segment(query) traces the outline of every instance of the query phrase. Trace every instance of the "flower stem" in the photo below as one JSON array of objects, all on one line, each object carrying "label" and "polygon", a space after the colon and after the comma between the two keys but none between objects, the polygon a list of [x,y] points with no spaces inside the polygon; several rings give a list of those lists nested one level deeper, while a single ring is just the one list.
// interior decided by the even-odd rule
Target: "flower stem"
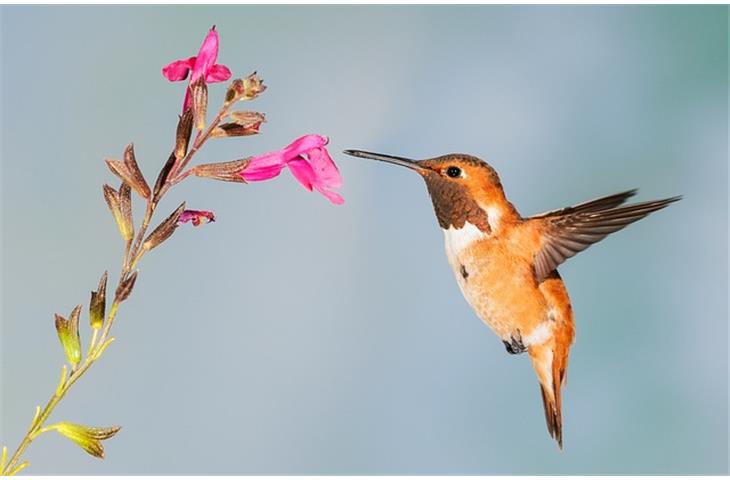
[{"label": "flower stem", "polygon": [[[0,470],[0,475],[7,475],[17,473],[21,468],[20,458],[36,437],[50,429],[43,426],[57,405],[64,397],[73,384],[99,359],[110,339],[109,335],[118,311],[120,303],[115,297],[100,333],[98,329],[93,329],[92,338],[84,361],[67,376],[64,369],[64,377],[55,392],[46,405],[34,419],[21,442],[5,466]],[[168,180],[154,200],[148,200],[145,215],[135,238],[126,242],[122,260],[122,268],[117,287],[123,282],[134,269],[147,250],[143,246],[143,240],[160,199],[170,188],[184,179],[187,175],[176,178],[177,172],[183,169],[191,160],[195,154],[209,138],[215,128],[226,114],[229,108],[224,105],[206,130],[199,132],[191,148],[183,158],[179,165],[175,166]]]}]

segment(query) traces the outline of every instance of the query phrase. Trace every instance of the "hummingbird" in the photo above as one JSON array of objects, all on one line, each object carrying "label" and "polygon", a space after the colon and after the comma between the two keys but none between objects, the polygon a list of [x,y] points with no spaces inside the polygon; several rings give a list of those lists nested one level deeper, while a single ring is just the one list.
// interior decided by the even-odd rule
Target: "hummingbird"
[{"label": "hummingbird", "polygon": [[347,155],[399,165],[417,172],[425,181],[439,225],[444,232],[446,255],[461,292],[478,317],[492,329],[510,354],[528,353],[539,382],[548,432],[562,451],[563,443],[561,389],[566,380],[569,352],[575,336],[573,311],[566,287],[557,269],[563,262],[609,235],[681,199],[677,196],[659,200],[622,205],[638,191],[633,189],[529,217],[522,217],[506,197],[496,169],[475,156],[455,153],[424,160],[417,160],[359,150],[344,150]]}]

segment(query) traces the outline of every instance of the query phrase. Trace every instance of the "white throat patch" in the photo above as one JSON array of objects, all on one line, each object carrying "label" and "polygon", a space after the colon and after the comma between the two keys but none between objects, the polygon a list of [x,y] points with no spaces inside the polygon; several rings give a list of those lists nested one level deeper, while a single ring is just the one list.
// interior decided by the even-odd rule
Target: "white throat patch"
[{"label": "white throat patch", "polygon": [[468,222],[466,222],[462,228],[457,229],[452,225],[447,229],[443,229],[447,253],[450,258],[455,257],[460,255],[462,251],[476,241],[486,238],[488,235],[483,232],[476,226]]}]

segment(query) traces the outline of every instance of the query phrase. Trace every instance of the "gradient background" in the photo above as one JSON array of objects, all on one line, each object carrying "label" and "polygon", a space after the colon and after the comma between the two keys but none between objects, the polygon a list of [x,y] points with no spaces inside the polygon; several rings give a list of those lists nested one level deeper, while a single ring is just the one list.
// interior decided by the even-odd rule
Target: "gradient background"
[{"label": "gradient background", "polygon": [[[278,180],[249,186],[192,180],[175,189],[161,209],[170,211],[184,198],[190,207],[215,210],[219,222],[200,229],[182,227],[170,242],[144,259],[134,297],[123,306],[114,334],[118,341],[63,402],[53,418],[97,425],[123,424],[121,434],[106,443],[108,460],[96,461],[56,434],[44,435],[29,449],[30,473],[119,474],[168,473],[391,474],[728,473],[727,153],[728,115],[728,12],[726,7],[339,7],[2,7],[2,442],[16,446],[38,403],[45,403],[56,383],[63,358],[52,322],[52,312],[68,313],[76,303],[85,302],[104,268],[116,275],[123,246],[100,194],[102,182],[116,183],[101,159],[120,156],[126,143],[133,140],[143,169],[151,179],[168,155],[184,86],[165,82],[159,69],[169,61],[195,54],[207,28],[216,23],[221,34],[220,60],[240,76],[257,69],[270,89],[250,107],[267,113],[269,120],[259,137],[218,141],[204,149],[199,161],[220,161],[277,149],[303,133],[326,133],[345,180],[343,208],[303,190],[286,171]],[[565,451],[561,454],[546,433],[538,386],[526,357],[507,356],[500,341],[473,315],[454,282],[424,185],[411,171],[339,155],[343,148],[362,148],[420,158],[461,150],[489,160],[500,173],[509,198],[526,215],[639,186],[639,201],[683,193],[685,200],[609,238],[560,268],[573,299],[578,329],[564,401]],[[217,85],[210,101],[219,103],[225,87]]]}]

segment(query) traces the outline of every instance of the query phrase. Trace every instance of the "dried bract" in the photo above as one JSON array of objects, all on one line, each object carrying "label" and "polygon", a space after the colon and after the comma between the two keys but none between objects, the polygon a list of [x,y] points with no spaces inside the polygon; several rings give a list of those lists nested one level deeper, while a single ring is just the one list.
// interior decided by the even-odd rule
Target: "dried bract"
[{"label": "dried bract", "polygon": [[162,222],[158,226],[145,240],[143,244],[143,248],[148,251],[159,245],[169,238],[174,232],[178,225],[178,220],[180,216],[185,209],[185,202],[183,202],[169,217]]},{"label": "dried bract", "polygon": [[174,154],[177,159],[183,158],[187,153],[193,125],[193,116],[192,111],[188,108],[180,117],[176,132],[176,146]]},{"label": "dried bract", "polygon": [[213,130],[212,137],[229,137],[255,135],[259,133],[260,126],[265,120],[264,114],[258,112],[246,111],[234,111],[230,115],[233,122],[223,124]]},{"label": "dried bract", "polygon": [[265,116],[263,113],[251,111],[234,111],[230,113],[231,119],[237,124],[243,126],[248,126],[257,125],[265,122]]},{"label": "dried bract", "polygon": [[251,159],[247,158],[228,162],[205,164],[198,165],[192,168],[192,174],[199,177],[209,178],[222,181],[242,183],[247,183],[241,175]]},{"label": "dried bract", "polygon": [[124,224],[125,231],[129,231],[129,238],[133,237],[134,229],[132,214],[132,209],[131,188],[129,184],[123,182],[120,186],[118,193],[118,195],[121,217]]},{"label": "dried bract", "polygon": [[132,177],[132,181],[127,183],[144,198],[150,198],[150,189],[137,163],[134,151],[133,144],[129,144],[126,148],[124,154],[124,163]]},{"label": "dried bract", "polygon": [[130,295],[136,282],[136,280],[139,272],[135,271],[129,275],[122,281],[119,284],[115,293],[115,302],[120,303],[126,300]]},{"label": "dried bract", "polygon": [[119,229],[120,233],[124,240],[129,241],[133,235],[133,228],[131,224],[127,223],[121,209],[120,203],[119,194],[115,189],[110,186],[105,184],[103,187],[103,191],[104,197]]},{"label": "dried bract", "polygon": [[176,152],[173,151],[169,157],[167,161],[161,170],[156,181],[154,188],[153,195],[153,199],[157,200],[160,193],[163,187],[167,181],[172,169],[176,163],[177,158],[176,156]]},{"label": "dried bract", "polygon": [[151,193],[148,185],[136,161],[132,143],[126,147],[124,154],[124,161],[112,160],[107,159],[106,162],[111,171],[116,175],[124,182],[130,185],[138,194],[144,198],[149,198]]},{"label": "dried bract", "polygon": [[106,304],[105,300],[108,274],[109,273],[105,271],[100,280],[97,290],[91,292],[91,297],[89,309],[90,324],[93,329],[99,329],[103,326],[103,322],[105,317],[105,308]]},{"label": "dried bract", "polygon": [[190,85],[192,100],[192,106],[195,128],[198,130],[202,130],[205,128],[208,102],[208,94],[207,85],[202,77]]},{"label": "dried bract", "polygon": [[260,123],[247,126],[243,126],[236,123],[225,123],[227,124],[222,124],[214,129],[211,135],[213,138],[230,137],[235,137],[255,135],[259,133]]}]

